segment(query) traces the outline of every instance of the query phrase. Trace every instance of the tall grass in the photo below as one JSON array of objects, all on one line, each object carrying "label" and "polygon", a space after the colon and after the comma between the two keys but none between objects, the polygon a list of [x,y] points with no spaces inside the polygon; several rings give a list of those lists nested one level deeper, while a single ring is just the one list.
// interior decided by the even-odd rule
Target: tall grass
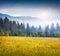
[{"label": "tall grass", "polygon": [[14,37],[10,36],[12,37],[7,36],[9,37],[5,36],[0,36],[0,56],[60,56],[60,39],[58,38],[35,38],[27,37],[29,38],[23,37]]}]

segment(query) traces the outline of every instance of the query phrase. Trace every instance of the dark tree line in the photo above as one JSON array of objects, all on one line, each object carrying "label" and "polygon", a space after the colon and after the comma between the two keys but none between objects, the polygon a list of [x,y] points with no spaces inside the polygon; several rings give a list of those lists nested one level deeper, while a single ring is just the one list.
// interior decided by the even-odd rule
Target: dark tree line
[{"label": "dark tree line", "polygon": [[59,23],[56,24],[56,28],[53,23],[49,29],[49,25],[45,27],[45,30],[42,29],[40,25],[39,26],[38,28],[37,28],[33,26],[31,26],[33,27],[29,26],[28,22],[26,27],[24,23],[19,24],[19,22],[17,23],[14,21],[10,21],[6,16],[4,19],[0,18],[0,36],[25,36],[38,37],[60,37],[60,27]]}]

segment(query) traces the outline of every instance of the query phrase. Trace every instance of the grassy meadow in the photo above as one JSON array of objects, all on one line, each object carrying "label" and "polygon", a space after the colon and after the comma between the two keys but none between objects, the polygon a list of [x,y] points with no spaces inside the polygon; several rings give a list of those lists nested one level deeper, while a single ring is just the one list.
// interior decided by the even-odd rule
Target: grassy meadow
[{"label": "grassy meadow", "polygon": [[34,38],[30,37],[17,37],[9,36],[11,37],[7,36],[0,36],[0,56],[60,56],[60,39],[58,38],[38,38],[32,37]]}]

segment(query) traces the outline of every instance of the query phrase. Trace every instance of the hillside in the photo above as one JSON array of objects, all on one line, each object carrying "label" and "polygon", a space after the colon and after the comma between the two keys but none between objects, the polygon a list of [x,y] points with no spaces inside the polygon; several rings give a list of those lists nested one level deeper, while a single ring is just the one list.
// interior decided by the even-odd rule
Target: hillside
[{"label": "hillside", "polygon": [[23,23],[26,25],[28,22],[30,26],[35,25],[33,26],[38,27],[40,24],[43,28],[44,27],[47,25],[51,26],[51,25],[53,22],[56,26],[57,21],[59,23],[60,18],[59,17],[55,18],[50,18],[43,20],[41,18],[29,16],[13,16],[6,14],[0,13],[0,18],[4,18],[3,19],[6,17],[10,20],[12,20],[13,22],[13,20],[20,23],[22,22]]}]

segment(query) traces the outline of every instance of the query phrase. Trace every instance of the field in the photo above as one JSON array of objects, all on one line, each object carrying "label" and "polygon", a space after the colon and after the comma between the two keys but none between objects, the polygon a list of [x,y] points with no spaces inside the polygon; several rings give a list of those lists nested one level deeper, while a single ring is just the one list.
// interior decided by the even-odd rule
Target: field
[{"label": "field", "polygon": [[34,38],[30,37],[14,37],[10,36],[12,37],[6,36],[0,36],[0,56],[60,56],[60,39],[58,38],[38,38],[32,37]]}]

